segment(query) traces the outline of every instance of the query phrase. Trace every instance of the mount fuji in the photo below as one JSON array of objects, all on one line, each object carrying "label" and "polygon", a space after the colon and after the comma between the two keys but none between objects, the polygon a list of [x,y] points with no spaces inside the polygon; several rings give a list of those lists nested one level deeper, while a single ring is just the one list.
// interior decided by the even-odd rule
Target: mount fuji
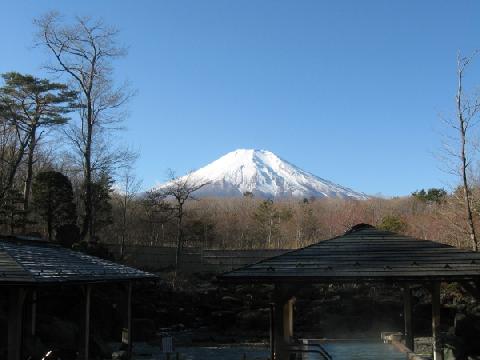
[{"label": "mount fuji", "polygon": [[[185,180],[188,175],[188,181],[193,184],[202,182],[209,183],[194,194],[200,196],[222,197],[241,196],[250,191],[255,196],[266,198],[280,198],[295,197],[308,198],[312,197],[319,198],[335,198],[364,200],[370,198],[365,194],[342,186],[309,173],[282,159],[273,153],[265,150],[239,149],[223,156],[209,164],[181,178]],[[158,190],[169,185],[165,183],[158,186]]]}]

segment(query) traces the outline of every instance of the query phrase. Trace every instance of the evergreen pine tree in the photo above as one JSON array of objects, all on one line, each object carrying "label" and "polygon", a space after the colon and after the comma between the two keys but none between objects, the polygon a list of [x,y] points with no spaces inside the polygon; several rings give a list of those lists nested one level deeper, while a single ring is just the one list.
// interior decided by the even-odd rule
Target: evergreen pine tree
[{"label": "evergreen pine tree", "polygon": [[46,79],[42,79],[29,75],[25,75],[15,72],[3,73],[4,86],[0,88],[0,111],[4,119],[15,128],[21,148],[12,164],[8,177],[5,182],[5,187],[0,195],[12,187],[17,168],[25,155],[26,157],[26,174],[23,195],[24,209],[28,211],[33,175],[33,167],[36,148],[46,130],[54,126],[65,124],[68,120],[66,114],[71,111],[76,99],[76,93],[69,90],[66,84],[52,82]]},{"label": "evergreen pine tree", "polygon": [[0,209],[0,223],[7,226],[9,233],[13,235],[16,229],[25,227],[26,221],[26,212],[23,208],[23,198],[21,193],[17,190],[12,188],[6,192],[2,200],[2,203]]},{"label": "evergreen pine tree", "polygon": [[92,233],[93,237],[91,240],[96,240],[97,232],[103,228],[113,223],[111,198],[112,186],[113,182],[110,176],[104,173],[92,184]]},{"label": "evergreen pine tree", "polygon": [[76,209],[73,200],[73,192],[71,182],[66,176],[59,172],[53,171],[46,171],[38,174],[34,180],[32,190],[33,200],[34,206],[38,214],[46,224],[49,242],[53,237],[53,231],[60,226],[66,224],[74,224],[76,220]]}]

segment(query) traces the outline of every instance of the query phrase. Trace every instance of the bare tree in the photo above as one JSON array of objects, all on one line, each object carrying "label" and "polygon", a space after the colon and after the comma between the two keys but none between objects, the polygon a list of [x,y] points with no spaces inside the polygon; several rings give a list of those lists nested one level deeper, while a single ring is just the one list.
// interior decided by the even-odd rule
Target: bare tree
[{"label": "bare tree", "polygon": [[69,136],[81,154],[84,180],[84,217],[82,227],[82,237],[93,240],[92,227],[93,220],[92,205],[92,184],[94,180],[95,173],[92,161],[96,137],[106,130],[118,128],[119,121],[123,118],[122,107],[130,97],[132,93],[127,90],[126,86],[116,87],[112,79],[113,70],[111,65],[112,61],[126,55],[126,50],[118,45],[116,39],[118,34],[117,30],[108,26],[102,20],[93,20],[87,17],[77,17],[72,24],[65,24],[57,13],[51,12],[35,21],[38,31],[38,42],[52,53],[55,61],[47,68],[54,73],[66,75],[79,93],[79,107],[80,123],[70,129]]},{"label": "bare tree", "polygon": [[193,178],[190,173],[182,177],[176,177],[175,172],[169,169],[169,182],[158,190],[167,199],[172,198],[174,203],[173,208],[173,213],[176,220],[176,226],[177,230],[176,235],[176,247],[175,270],[176,274],[178,272],[183,248],[183,231],[184,209],[184,205],[188,200],[195,199],[193,193],[197,191],[208,184],[208,182]]},{"label": "bare tree", "polygon": [[[473,250],[478,252],[478,244],[474,221],[472,206],[473,201],[472,196],[472,188],[470,182],[470,176],[472,161],[474,160],[476,151],[473,141],[474,136],[473,131],[478,122],[478,114],[480,110],[480,99],[477,97],[472,97],[466,94],[464,87],[465,73],[476,53],[469,57],[457,56],[457,90],[455,98],[456,112],[456,117],[449,119],[444,119],[445,123],[453,130],[454,135],[449,137],[447,142],[445,142],[444,147],[446,155],[444,159],[447,161],[449,172],[460,177],[461,183],[461,200],[463,204],[464,211],[468,235]],[[460,195],[456,191],[454,195]]]},{"label": "bare tree", "polygon": [[121,239],[120,257],[123,259],[125,250],[125,245],[127,234],[128,220],[131,204],[135,198],[141,186],[141,181],[135,177],[135,175],[131,167],[126,167],[120,176],[119,180],[116,185],[119,185],[119,196],[118,198],[122,216]]},{"label": "bare tree", "polygon": [[159,236],[157,229],[157,225],[160,224],[161,230],[161,245],[165,247],[165,225],[171,220],[173,211],[172,207],[166,202],[163,194],[156,190],[151,190],[146,192],[145,196],[142,199],[142,206],[145,216],[143,220],[148,223],[150,241],[150,245],[157,244],[160,242],[158,240]]}]

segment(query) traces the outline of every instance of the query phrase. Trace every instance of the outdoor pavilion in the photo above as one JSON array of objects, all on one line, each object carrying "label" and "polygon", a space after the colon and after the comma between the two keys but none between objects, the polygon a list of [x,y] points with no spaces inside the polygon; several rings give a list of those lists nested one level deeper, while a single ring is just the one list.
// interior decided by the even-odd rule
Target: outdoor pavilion
[{"label": "outdoor pavilion", "polygon": [[155,275],[58,246],[44,241],[3,235],[0,239],[0,286],[4,295],[8,296],[8,360],[20,360],[22,355],[22,342],[24,327],[25,300],[28,295],[33,299],[31,313],[31,333],[35,336],[36,319],[37,315],[36,300],[37,292],[46,287],[60,291],[61,285],[67,285],[83,287],[85,296],[85,319],[84,323],[85,339],[83,352],[86,360],[89,360],[90,316],[91,292],[95,285],[101,286],[110,283],[119,283],[125,285],[127,304],[126,316],[128,353],[131,354],[132,346],[132,283],[137,280],[156,279]]},{"label": "outdoor pavilion", "polygon": [[268,283],[274,285],[274,312],[272,319],[271,339],[275,360],[283,360],[288,358],[288,347],[292,343],[293,331],[293,300],[296,292],[303,284],[362,283],[381,283],[397,284],[403,288],[404,294],[405,345],[412,350],[414,346],[411,288],[414,284],[425,286],[432,292],[432,318],[433,350],[434,360],[443,359],[443,348],[440,337],[440,283],[458,282],[470,290],[474,289],[480,278],[480,253],[457,248],[433,241],[417,239],[378,229],[366,224],[358,224],[343,235],[296,250],[223,274],[220,278],[224,282],[251,283]]}]

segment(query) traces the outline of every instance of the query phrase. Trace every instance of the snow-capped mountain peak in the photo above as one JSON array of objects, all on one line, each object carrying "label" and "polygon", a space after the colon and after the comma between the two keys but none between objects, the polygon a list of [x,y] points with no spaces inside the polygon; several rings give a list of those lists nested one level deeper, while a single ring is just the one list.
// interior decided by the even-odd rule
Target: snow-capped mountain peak
[{"label": "snow-capped mountain peak", "polygon": [[223,156],[209,164],[190,174],[189,182],[208,182],[208,184],[196,193],[197,195],[212,196],[240,196],[247,192],[251,192],[256,196],[271,198],[296,197],[323,197],[367,199],[367,195],[336,184],[307,172],[280,158],[270,151],[249,149],[238,149]]}]

